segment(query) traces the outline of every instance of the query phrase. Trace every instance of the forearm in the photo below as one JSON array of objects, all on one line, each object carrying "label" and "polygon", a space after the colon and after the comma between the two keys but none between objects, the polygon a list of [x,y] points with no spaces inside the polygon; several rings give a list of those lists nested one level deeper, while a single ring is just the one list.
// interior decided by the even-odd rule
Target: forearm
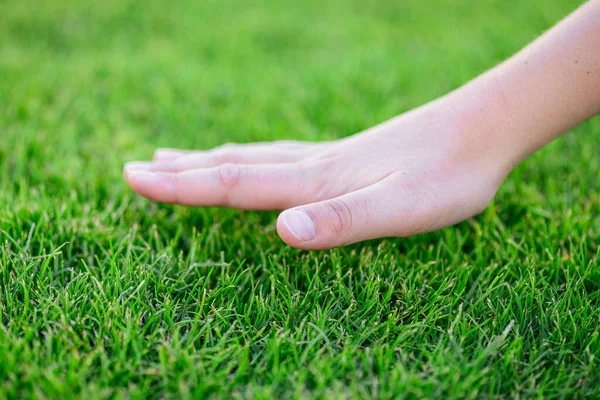
[{"label": "forearm", "polygon": [[499,162],[507,172],[525,157],[578,124],[600,113],[600,0],[592,0],[510,59],[448,96],[458,102],[462,108],[471,110],[466,119],[467,124],[480,126],[478,137],[468,139],[478,144],[481,154]]}]

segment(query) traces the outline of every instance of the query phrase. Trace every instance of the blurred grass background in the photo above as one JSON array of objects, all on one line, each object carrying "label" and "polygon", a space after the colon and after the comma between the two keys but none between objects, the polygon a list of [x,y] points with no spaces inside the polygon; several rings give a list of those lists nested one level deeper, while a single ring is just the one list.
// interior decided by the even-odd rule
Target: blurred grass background
[{"label": "blurred grass background", "polygon": [[517,397],[592,397],[599,394],[599,221],[600,122],[593,119],[544,149],[515,170],[483,216],[439,232],[412,238],[375,241],[329,252],[307,253],[285,247],[274,232],[274,214],[159,206],[133,196],[120,178],[124,161],[149,158],[157,146],[206,149],[223,143],[282,139],[327,140],[350,135],[442,95],[510,56],[580,4],[576,1],[358,1],[150,1],[0,0],[0,397],[193,397],[216,396],[259,397]]}]

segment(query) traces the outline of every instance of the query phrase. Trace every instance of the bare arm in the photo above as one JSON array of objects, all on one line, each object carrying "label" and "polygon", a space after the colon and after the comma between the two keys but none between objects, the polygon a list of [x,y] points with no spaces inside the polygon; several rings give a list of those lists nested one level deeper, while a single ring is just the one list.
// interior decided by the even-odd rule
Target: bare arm
[{"label": "bare arm", "polygon": [[600,113],[600,0],[592,0],[507,61],[466,85],[449,96],[459,102],[465,102],[464,107],[480,114],[476,116],[471,115],[467,118],[480,118],[491,134],[482,138],[479,150],[491,160],[500,160],[509,169],[536,150],[578,124]]}]

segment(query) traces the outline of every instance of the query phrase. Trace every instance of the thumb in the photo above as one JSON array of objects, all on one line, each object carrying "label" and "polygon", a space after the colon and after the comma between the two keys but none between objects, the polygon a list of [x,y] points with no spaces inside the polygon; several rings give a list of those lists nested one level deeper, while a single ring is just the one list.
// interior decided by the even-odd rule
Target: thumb
[{"label": "thumb", "polygon": [[277,230],[282,239],[288,244],[294,247],[310,250],[320,250],[338,247],[365,240],[394,235],[399,230],[396,223],[398,219],[395,214],[403,207],[396,201],[398,197],[384,180],[372,186],[331,199],[286,210],[279,217],[277,223]]}]

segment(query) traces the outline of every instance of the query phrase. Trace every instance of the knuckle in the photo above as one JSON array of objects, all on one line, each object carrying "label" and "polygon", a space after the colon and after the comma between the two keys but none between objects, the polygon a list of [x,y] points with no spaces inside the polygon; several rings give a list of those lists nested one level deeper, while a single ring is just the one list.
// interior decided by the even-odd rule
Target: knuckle
[{"label": "knuckle", "polygon": [[321,156],[312,160],[312,167],[318,171],[324,173],[330,173],[333,168],[339,163],[339,158],[336,156]]},{"label": "knuckle", "polygon": [[333,200],[328,200],[323,203],[327,213],[330,217],[332,231],[336,234],[340,234],[351,231],[354,221],[354,217],[351,209],[345,201],[338,199],[331,199]]},{"label": "knuckle", "polygon": [[303,178],[305,194],[315,201],[319,201],[335,197],[339,194],[334,181],[339,174],[336,168],[336,161],[332,158],[312,157],[299,161],[299,167],[302,175],[305,179]]},{"label": "knuckle", "polygon": [[313,183],[328,181],[331,177],[339,175],[338,173],[335,160],[327,158],[311,157],[312,158],[303,159],[298,162],[298,166],[301,172],[305,177],[310,178]]},{"label": "knuckle", "polygon": [[224,163],[217,168],[217,172],[219,180],[222,186],[228,191],[232,190],[239,182],[241,174],[241,169],[240,165],[232,163]]}]

